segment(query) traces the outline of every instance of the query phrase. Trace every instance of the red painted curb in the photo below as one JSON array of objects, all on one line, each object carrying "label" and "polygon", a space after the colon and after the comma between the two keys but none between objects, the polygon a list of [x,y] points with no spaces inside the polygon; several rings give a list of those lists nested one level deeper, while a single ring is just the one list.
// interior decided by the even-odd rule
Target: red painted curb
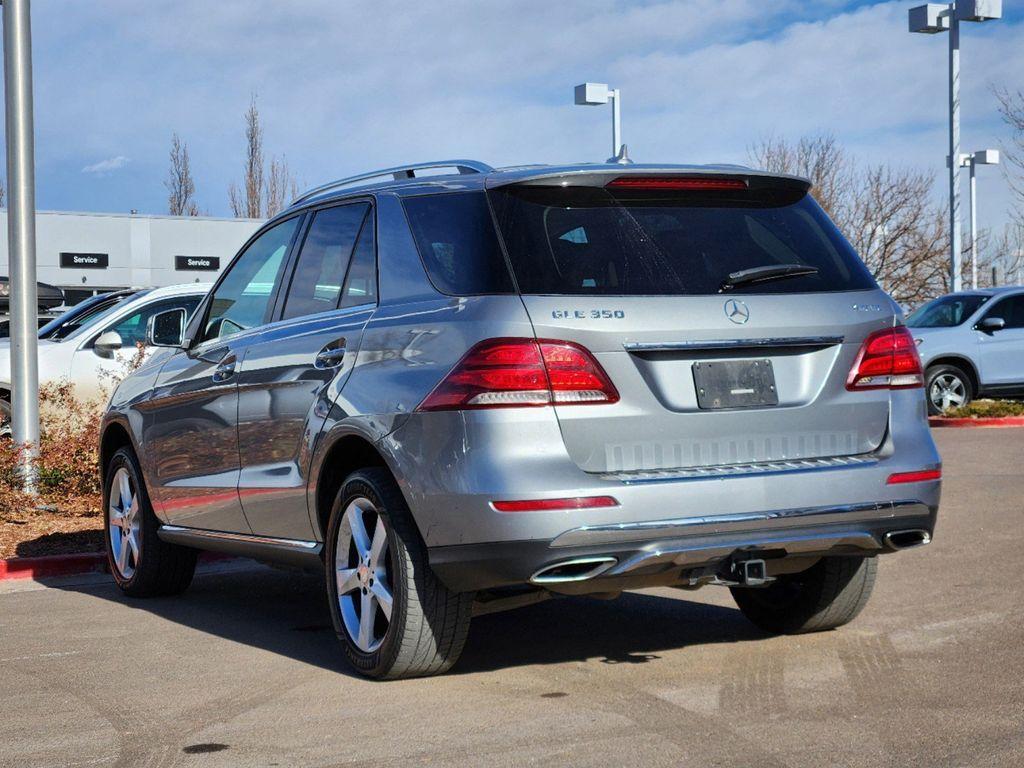
[{"label": "red painted curb", "polygon": [[[30,579],[74,575],[97,572],[102,573],[109,572],[105,553],[79,553],[75,554],[54,555],[33,557],[19,557],[8,559],[0,559],[0,580]],[[234,559],[232,555],[210,552],[202,552],[199,557],[200,562],[207,562]]]},{"label": "red painted curb", "polygon": [[929,417],[929,424],[933,427],[955,427],[960,428],[983,427],[1024,427],[1024,417],[984,417],[972,418],[968,417],[958,418],[935,416],[937,417]]}]

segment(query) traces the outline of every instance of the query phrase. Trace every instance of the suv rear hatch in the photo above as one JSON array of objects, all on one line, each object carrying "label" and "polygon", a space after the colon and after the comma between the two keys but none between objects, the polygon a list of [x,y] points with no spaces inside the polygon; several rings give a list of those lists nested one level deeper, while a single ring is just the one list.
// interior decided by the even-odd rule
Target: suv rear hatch
[{"label": "suv rear hatch", "polygon": [[875,451],[885,439],[891,402],[887,389],[847,390],[847,378],[867,335],[895,324],[895,307],[839,232],[808,193],[808,182],[793,178],[740,173],[652,173],[640,169],[542,177],[488,190],[516,282],[539,339],[574,340],[589,349],[608,373],[621,398],[613,404],[555,406],[566,448],[577,465],[588,472],[628,474],[677,469],[855,456]]}]

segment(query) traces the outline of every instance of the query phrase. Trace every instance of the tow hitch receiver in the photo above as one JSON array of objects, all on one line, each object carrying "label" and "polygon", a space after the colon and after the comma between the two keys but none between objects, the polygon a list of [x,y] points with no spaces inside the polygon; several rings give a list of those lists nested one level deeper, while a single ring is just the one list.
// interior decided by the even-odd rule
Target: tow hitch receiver
[{"label": "tow hitch receiver", "polygon": [[746,560],[734,562],[734,569],[737,580],[741,586],[762,586],[768,582],[766,570],[765,561],[761,559]]}]

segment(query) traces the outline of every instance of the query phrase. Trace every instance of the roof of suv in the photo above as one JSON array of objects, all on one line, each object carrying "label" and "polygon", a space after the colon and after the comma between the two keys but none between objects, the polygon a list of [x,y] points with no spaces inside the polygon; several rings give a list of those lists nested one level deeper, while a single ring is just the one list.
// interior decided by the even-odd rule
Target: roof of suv
[{"label": "roof of suv", "polygon": [[[367,192],[391,192],[404,196],[443,191],[485,189],[553,177],[576,176],[587,176],[602,184],[620,176],[683,173],[697,175],[741,175],[790,180],[810,187],[810,181],[802,177],[753,169],[741,165],[715,164],[702,165],[664,164],[583,163],[564,165],[531,165],[495,168],[473,160],[446,160],[387,169],[338,180],[313,189],[301,195],[289,206],[288,210]],[[416,176],[416,171],[435,170],[445,168],[454,169],[453,173],[446,173]]]}]

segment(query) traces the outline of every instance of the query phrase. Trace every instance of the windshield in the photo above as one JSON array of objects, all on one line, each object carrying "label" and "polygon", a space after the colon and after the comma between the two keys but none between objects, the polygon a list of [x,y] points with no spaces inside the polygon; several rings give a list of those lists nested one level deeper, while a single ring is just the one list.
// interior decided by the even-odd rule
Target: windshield
[{"label": "windshield", "polygon": [[727,290],[738,293],[791,293],[866,290],[876,287],[872,276],[827,216],[803,189],[753,186],[731,191],[635,189],[517,185],[490,190],[496,217],[520,291],[525,294],[630,295],[710,295]]},{"label": "windshield", "polygon": [[108,315],[126,299],[138,297],[144,295],[147,291],[120,295],[104,294],[84,300],[42,327],[39,332],[39,338],[60,341],[72,335],[81,329]]},{"label": "windshield", "polygon": [[975,313],[991,297],[983,295],[949,295],[934,300],[917,309],[907,318],[906,325],[913,328],[931,328],[954,327],[963,323]]}]

